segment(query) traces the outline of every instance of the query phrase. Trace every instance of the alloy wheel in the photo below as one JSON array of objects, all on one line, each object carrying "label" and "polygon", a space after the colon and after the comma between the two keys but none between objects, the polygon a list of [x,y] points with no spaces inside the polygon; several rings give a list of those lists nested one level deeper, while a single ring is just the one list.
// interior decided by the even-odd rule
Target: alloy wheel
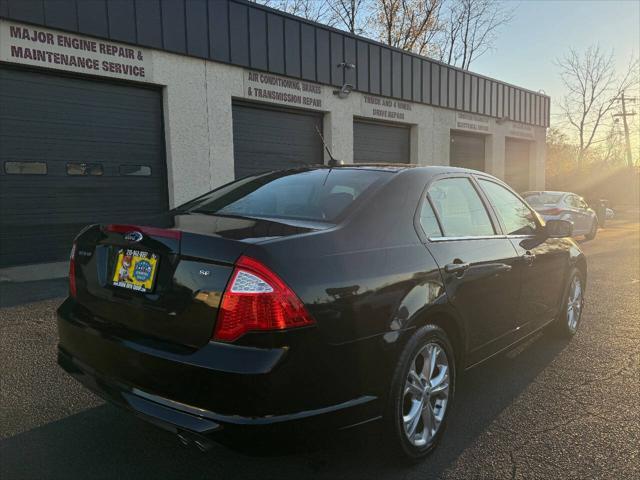
[{"label": "alloy wheel", "polygon": [[445,350],[438,344],[433,342],[425,345],[420,349],[411,362],[403,390],[402,419],[405,435],[411,444],[418,447],[426,445],[433,439],[439,430],[444,419],[449,398],[449,362]]},{"label": "alloy wheel", "polygon": [[567,302],[567,321],[568,327],[571,332],[576,332],[583,305],[582,286],[580,278],[576,275],[575,275],[572,280],[569,291]]}]

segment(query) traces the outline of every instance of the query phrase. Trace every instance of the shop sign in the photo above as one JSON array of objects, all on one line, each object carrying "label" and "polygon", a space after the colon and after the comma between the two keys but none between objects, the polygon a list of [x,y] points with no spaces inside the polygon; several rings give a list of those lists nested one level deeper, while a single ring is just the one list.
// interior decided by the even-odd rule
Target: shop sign
[{"label": "shop sign", "polygon": [[151,81],[152,67],[151,54],[149,50],[48,29],[0,20],[0,61],[9,62],[76,72],[140,81]]},{"label": "shop sign", "polygon": [[267,73],[254,71],[245,71],[244,80],[244,97],[249,100],[263,101],[296,107],[319,110],[323,108],[323,100],[322,102],[323,86],[316,84],[297,79],[293,79]]},{"label": "shop sign", "polygon": [[534,139],[534,130],[532,126],[520,123],[511,122],[507,135],[512,137],[516,137],[530,139]]},{"label": "shop sign", "polygon": [[488,117],[464,112],[456,112],[456,129],[481,133],[491,133],[491,123]]},{"label": "shop sign", "polygon": [[383,97],[363,94],[361,102],[361,112],[364,117],[372,117],[383,120],[394,121],[410,121],[413,110],[413,104],[410,102]]}]

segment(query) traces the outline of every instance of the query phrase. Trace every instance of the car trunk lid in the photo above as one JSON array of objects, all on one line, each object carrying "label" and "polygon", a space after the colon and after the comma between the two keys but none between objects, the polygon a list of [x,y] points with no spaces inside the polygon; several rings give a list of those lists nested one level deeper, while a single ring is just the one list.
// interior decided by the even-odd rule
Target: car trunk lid
[{"label": "car trunk lid", "polygon": [[[311,226],[291,225],[277,221],[236,217],[232,218],[208,215],[176,213],[151,219],[138,225],[94,225],[82,232],[76,240],[75,267],[77,302],[88,310],[99,328],[117,330],[119,335],[150,336],[185,346],[197,348],[207,343],[212,336],[222,295],[232,273],[237,259],[253,244],[269,239],[306,233],[313,230]],[[138,289],[133,281],[137,273],[140,279],[147,281],[146,286]],[[123,260],[129,256],[129,269],[123,269]],[[141,259],[148,263],[138,272]]]}]

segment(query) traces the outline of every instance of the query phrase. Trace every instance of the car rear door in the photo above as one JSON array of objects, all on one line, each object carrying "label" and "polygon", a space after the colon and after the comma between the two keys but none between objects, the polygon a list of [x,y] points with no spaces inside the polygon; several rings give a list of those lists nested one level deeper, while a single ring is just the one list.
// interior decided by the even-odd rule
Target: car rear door
[{"label": "car rear door", "polygon": [[514,342],[520,278],[515,268],[518,257],[512,244],[502,233],[495,217],[489,212],[480,195],[476,184],[469,175],[455,175],[435,178],[430,184],[420,210],[420,223],[425,236],[425,243],[439,265],[449,300],[460,315],[466,326],[467,359],[469,364],[475,363]]},{"label": "car rear door", "polygon": [[546,239],[536,215],[521,198],[504,185],[486,177],[478,177],[478,182],[509,240],[517,252],[518,258],[514,272],[520,276],[522,288],[517,315],[517,325],[520,335],[525,335],[552,319],[555,314],[562,294],[567,252],[563,239]]}]

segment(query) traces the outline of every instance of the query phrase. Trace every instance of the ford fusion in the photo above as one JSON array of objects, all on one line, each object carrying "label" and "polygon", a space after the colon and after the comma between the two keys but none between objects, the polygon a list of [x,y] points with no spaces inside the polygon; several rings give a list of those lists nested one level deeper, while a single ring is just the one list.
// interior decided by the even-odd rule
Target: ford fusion
[{"label": "ford fusion", "polygon": [[357,165],[330,168],[322,166],[267,173],[232,182],[160,216],[129,224],[91,225],[76,237],[71,252],[68,299],[58,308],[59,365],[99,395],[201,447],[225,432],[239,432],[250,443],[251,433],[293,426],[297,429],[346,428],[380,420],[390,443],[399,453],[414,459],[428,454],[439,442],[452,411],[457,375],[545,327],[569,338],[580,324],[587,273],[585,257],[571,237],[572,223],[561,220],[544,221],[504,183],[484,173],[447,167]]}]

